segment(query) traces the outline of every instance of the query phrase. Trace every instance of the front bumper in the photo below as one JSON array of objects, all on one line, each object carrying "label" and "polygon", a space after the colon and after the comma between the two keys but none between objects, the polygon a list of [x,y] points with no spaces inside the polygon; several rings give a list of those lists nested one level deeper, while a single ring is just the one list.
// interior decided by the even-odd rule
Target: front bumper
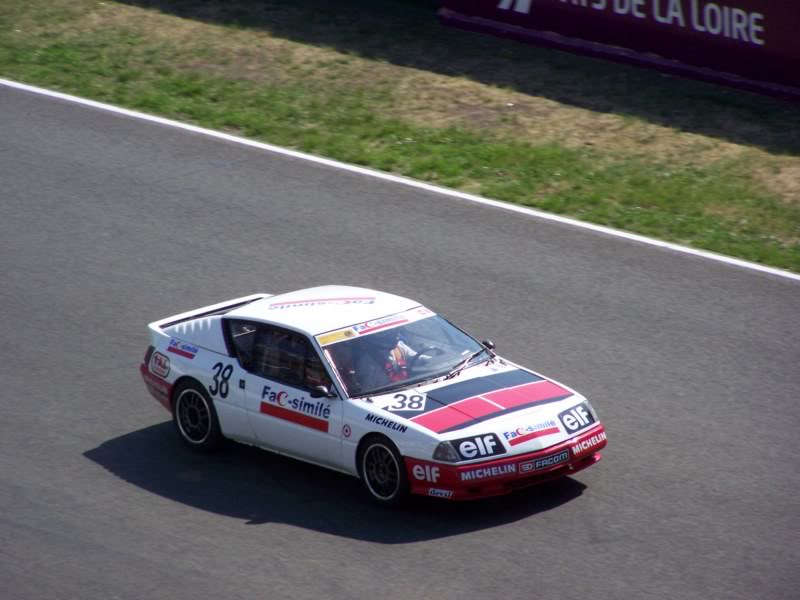
[{"label": "front bumper", "polygon": [[519,489],[576,473],[599,461],[601,457],[599,451],[607,445],[604,424],[600,423],[590,430],[551,447],[535,452],[460,466],[409,458],[405,460],[412,493],[454,500],[469,500],[507,494]]}]

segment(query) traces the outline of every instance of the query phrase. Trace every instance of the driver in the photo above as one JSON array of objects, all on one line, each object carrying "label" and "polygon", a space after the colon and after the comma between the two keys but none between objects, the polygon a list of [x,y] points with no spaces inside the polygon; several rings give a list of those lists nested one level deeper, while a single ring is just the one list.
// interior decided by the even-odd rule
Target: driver
[{"label": "driver", "polygon": [[356,367],[361,389],[369,390],[384,387],[394,382],[401,382],[409,377],[408,369],[410,360],[416,356],[417,352],[400,339],[398,330],[396,328],[375,333],[366,337],[364,351],[360,353],[356,361]]}]

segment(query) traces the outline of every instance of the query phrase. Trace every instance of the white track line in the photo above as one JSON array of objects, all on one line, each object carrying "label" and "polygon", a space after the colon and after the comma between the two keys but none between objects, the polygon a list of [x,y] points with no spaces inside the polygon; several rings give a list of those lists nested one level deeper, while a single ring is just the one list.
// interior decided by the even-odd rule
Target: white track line
[{"label": "white track line", "polygon": [[395,175],[308,154],[188,124],[70,95],[0,78],[0,85],[62,100],[129,117],[159,124],[227,141],[364,175],[439,194],[522,214],[543,220],[555,222],[685,254],[703,258],[800,282],[800,275],[786,271],[731,257],[659,240],[538,210],[486,198]]}]

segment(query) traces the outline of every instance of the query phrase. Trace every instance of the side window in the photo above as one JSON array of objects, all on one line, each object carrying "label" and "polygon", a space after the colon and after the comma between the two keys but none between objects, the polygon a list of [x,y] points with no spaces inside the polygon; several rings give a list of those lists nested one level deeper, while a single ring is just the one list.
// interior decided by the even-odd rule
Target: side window
[{"label": "side window", "polygon": [[255,336],[256,332],[256,325],[250,322],[233,320],[226,320],[229,334],[229,338],[233,345],[236,354],[243,368],[247,370],[251,369]]},{"label": "side window", "polygon": [[305,387],[309,389],[322,385],[326,386],[330,390],[332,386],[332,382],[319,357],[313,349],[310,349],[306,362],[305,380],[306,382]]},{"label": "side window", "polygon": [[331,381],[321,361],[307,339],[303,335],[266,325],[258,325],[252,340],[252,359],[247,369],[255,375],[284,382],[294,387],[310,389],[319,385],[331,386]]},{"label": "side window", "polygon": [[280,374],[279,378],[296,387],[304,387],[305,371],[305,367],[309,349],[302,336],[288,332],[285,337],[280,341],[279,348]]},{"label": "side window", "polygon": [[281,375],[280,344],[285,336],[278,330],[268,326],[259,325],[256,331],[253,346],[253,358],[251,366],[249,370],[253,373],[260,376],[272,379],[284,379]]}]

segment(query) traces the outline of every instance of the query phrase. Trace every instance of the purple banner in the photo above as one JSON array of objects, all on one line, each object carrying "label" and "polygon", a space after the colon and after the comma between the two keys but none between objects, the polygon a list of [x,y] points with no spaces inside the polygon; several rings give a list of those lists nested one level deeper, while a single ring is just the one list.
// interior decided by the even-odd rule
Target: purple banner
[{"label": "purple banner", "polygon": [[617,60],[642,64],[697,77],[800,98],[800,0],[441,0],[440,17],[445,23],[473,30],[488,32],[531,42],[600,55]]}]

